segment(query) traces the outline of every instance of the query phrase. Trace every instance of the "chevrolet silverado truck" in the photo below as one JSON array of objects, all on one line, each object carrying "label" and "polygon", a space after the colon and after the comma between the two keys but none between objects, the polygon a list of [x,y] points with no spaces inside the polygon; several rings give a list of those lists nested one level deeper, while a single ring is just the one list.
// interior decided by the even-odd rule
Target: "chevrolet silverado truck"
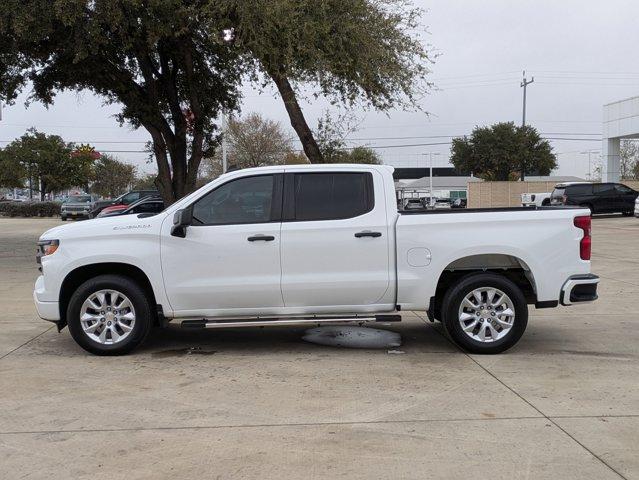
[{"label": "chevrolet silverado truck", "polygon": [[141,344],[154,326],[174,322],[185,328],[225,328],[400,321],[400,311],[426,311],[462,349],[477,353],[499,353],[516,344],[526,329],[529,305],[544,308],[596,300],[599,278],[590,273],[591,221],[587,208],[565,207],[398,211],[391,167],[375,165],[302,165],[246,169],[225,174],[155,215],[126,215],[55,227],[40,236],[37,258],[41,272],[35,284],[34,299],[40,317],[56,323],[60,331],[66,325],[76,342],[90,353],[105,355],[125,354]]}]

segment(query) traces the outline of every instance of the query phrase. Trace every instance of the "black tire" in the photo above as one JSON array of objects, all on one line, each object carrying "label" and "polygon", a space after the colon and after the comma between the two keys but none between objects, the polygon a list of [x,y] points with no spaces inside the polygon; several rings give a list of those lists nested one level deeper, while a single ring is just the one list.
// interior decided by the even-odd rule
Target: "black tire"
[{"label": "black tire", "polygon": [[67,217],[63,216],[61,218],[62,221],[66,221],[67,219]]},{"label": "black tire", "polygon": [[542,201],[542,206],[550,206],[550,199],[547,198]]},{"label": "black tire", "polygon": [[[491,273],[482,273],[478,274],[472,274],[463,278],[455,285],[451,286],[444,296],[442,304],[442,323],[447,333],[456,344],[468,352],[482,354],[495,354],[503,352],[516,344],[523,334],[527,326],[528,312],[527,304],[524,295],[518,286],[508,279],[500,275]],[[503,337],[493,341],[483,342],[472,338],[463,331],[459,318],[459,311],[464,298],[474,290],[483,287],[495,288],[505,293],[510,299],[514,308],[515,316],[509,331]]]},{"label": "black tire", "polygon": [[[127,277],[118,275],[100,275],[85,282],[79,286],[70,299],[67,311],[67,322],[69,330],[74,340],[85,350],[96,355],[121,355],[129,353],[143,342],[152,328],[153,320],[152,306],[147,294],[135,281]],[[94,340],[85,333],[80,322],[80,314],[83,303],[93,293],[107,289],[111,289],[125,294],[133,305],[135,312],[135,322],[130,333],[118,343],[110,344],[104,344]]]},{"label": "black tire", "polygon": [[626,210],[628,211],[623,211],[622,214],[624,216],[632,216],[634,215],[634,211],[632,210]]}]

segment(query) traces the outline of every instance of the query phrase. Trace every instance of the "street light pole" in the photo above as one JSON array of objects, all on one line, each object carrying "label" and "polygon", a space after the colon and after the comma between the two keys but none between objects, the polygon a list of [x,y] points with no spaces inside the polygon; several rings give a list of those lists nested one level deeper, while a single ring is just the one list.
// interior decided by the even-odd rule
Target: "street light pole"
[{"label": "street light pole", "polygon": [[432,208],[433,204],[433,154],[431,151],[429,154],[430,159],[429,178],[429,203]]},{"label": "street light pole", "polygon": [[430,152],[422,154],[424,155],[428,155],[429,157],[429,206],[433,206],[434,205],[433,198],[433,156],[438,155],[440,155],[440,153],[433,152]]}]

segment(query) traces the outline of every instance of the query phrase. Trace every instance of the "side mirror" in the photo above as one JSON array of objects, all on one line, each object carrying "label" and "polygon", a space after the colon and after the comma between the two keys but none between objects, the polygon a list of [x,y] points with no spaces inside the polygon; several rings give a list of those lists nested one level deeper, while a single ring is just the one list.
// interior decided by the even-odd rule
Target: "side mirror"
[{"label": "side mirror", "polygon": [[173,222],[173,226],[171,230],[171,235],[178,237],[185,238],[186,234],[186,229],[192,222],[192,207],[187,207],[187,208],[179,210],[174,214]]}]

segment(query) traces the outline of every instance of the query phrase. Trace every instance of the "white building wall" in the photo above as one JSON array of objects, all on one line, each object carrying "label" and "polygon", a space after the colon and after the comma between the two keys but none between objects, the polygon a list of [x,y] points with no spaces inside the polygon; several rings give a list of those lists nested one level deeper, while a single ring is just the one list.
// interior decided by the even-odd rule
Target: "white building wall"
[{"label": "white building wall", "polygon": [[605,105],[603,109],[603,142],[602,147],[603,169],[603,181],[616,182],[620,180],[620,159],[619,155],[620,145],[620,140],[626,138],[639,138],[639,96],[638,96]]}]

